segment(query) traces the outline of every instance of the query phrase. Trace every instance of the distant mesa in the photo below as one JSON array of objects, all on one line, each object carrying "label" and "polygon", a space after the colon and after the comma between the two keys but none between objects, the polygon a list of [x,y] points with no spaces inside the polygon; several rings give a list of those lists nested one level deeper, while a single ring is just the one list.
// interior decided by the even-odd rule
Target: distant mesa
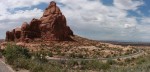
[{"label": "distant mesa", "polygon": [[7,31],[6,34],[6,39],[4,40],[9,41],[24,41],[33,40],[37,38],[39,39],[51,41],[70,41],[72,40],[71,36],[74,36],[73,31],[69,28],[71,27],[67,26],[67,22],[65,16],[64,16],[59,8],[53,0],[51,3],[50,1],[50,4],[45,10],[42,17],[39,19],[37,19],[33,18],[31,22],[29,24],[26,22],[23,23],[21,27],[22,28],[16,28],[11,31]]}]

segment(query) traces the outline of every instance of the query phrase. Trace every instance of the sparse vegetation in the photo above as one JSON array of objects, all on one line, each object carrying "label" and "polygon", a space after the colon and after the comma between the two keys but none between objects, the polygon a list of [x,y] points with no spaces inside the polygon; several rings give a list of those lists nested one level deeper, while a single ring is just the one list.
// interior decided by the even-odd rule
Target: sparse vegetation
[{"label": "sparse vegetation", "polygon": [[82,69],[94,70],[98,70],[98,71],[102,70],[106,70],[110,68],[110,65],[108,63],[104,63],[100,61],[96,60],[91,60],[93,61],[86,61],[86,63],[84,62],[81,63],[82,67],[83,65]]},{"label": "sparse vegetation", "polygon": [[[80,68],[78,69],[94,70],[96,69],[97,70],[105,70],[111,67],[110,66],[108,63],[104,63],[100,61],[88,61],[87,63],[81,62],[81,63],[77,61],[68,61],[64,62],[60,61],[62,62],[52,61],[48,61],[45,57],[47,53],[47,52],[43,50],[32,53],[29,52],[27,48],[22,47],[14,45],[7,45],[7,46],[4,51],[3,53],[5,57],[8,64],[12,65],[15,70],[22,69],[26,69],[31,71],[32,72],[55,72],[66,71],[66,69],[72,70],[76,69]],[[84,58],[83,57],[79,55],[78,57],[80,58]],[[51,57],[51,54],[50,55]]]},{"label": "sparse vegetation", "polygon": [[109,59],[108,58],[107,63],[111,65],[116,64],[116,61],[111,59]]},{"label": "sparse vegetation", "polygon": [[[86,43],[87,42],[83,40],[85,47],[81,48],[77,48],[81,45],[79,44],[78,46],[78,44],[74,46],[72,43],[67,42],[65,43],[61,46],[61,43],[46,43],[40,46],[33,46],[36,47],[32,49],[38,49],[29,52],[28,48],[26,48],[14,45],[9,45],[9,43],[3,52],[2,50],[2,52],[5,57],[7,63],[11,65],[14,69],[18,70],[19,69],[26,69],[30,71],[31,72],[87,72],[91,71],[102,72],[150,72],[150,50],[144,50],[149,54],[136,58],[127,58],[122,60],[121,58],[117,58],[116,60],[111,60],[114,58],[112,57],[123,56],[127,56],[134,53],[137,53],[137,50],[135,49],[130,48],[126,49],[117,47],[109,47],[108,45],[102,44],[94,44],[94,42],[92,42],[92,45],[96,45],[98,47],[90,47],[90,44]],[[108,57],[108,60],[104,61],[96,60],[84,60],[78,61],[74,60],[73,59],[73,58],[80,59],[106,58]],[[57,61],[51,60],[46,60],[48,59],[44,58],[48,56],[54,58],[60,57],[61,58],[68,58],[73,60],[71,60],[55,60]],[[85,48],[88,47],[90,48]]]},{"label": "sparse vegetation", "polygon": [[7,62],[7,63],[12,65],[20,58],[25,59],[29,59],[31,56],[28,50],[26,49],[28,48],[19,47],[21,46],[12,45],[8,44],[3,52],[4,55]]}]

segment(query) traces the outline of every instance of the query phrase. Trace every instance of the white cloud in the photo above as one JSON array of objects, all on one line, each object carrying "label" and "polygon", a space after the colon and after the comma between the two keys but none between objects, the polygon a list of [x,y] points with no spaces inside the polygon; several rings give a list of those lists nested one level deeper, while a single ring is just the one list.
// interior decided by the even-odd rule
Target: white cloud
[{"label": "white cloud", "polygon": [[139,7],[138,6],[145,4],[143,2],[143,0],[114,0],[114,4],[117,8],[127,10],[135,10]]},{"label": "white cloud", "polygon": [[17,11],[14,13],[6,14],[2,16],[0,16],[0,20],[8,20],[6,19],[11,20],[17,20],[23,18],[31,18],[35,17],[38,18],[42,15],[43,11],[39,9],[36,8],[32,10],[23,10],[25,11],[21,10]]},{"label": "white cloud", "polygon": [[124,27],[127,28],[131,28],[135,27],[135,24],[125,24]]},{"label": "white cloud", "polygon": [[143,17],[141,22],[144,24],[150,24],[150,17]]},{"label": "white cloud", "polygon": [[[87,31],[91,30],[92,31],[94,32],[95,31],[98,33],[104,30],[105,27],[105,31],[103,32],[107,31],[111,31],[110,32],[114,33],[117,31],[112,29],[118,29],[117,33],[119,34],[117,35],[121,35],[122,31],[125,31],[127,27],[129,27],[135,29],[137,23],[136,18],[132,17],[127,17],[128,13],[126,10],[117,8],[118,7],[112,6],[106,6],[101,3],[97,0],[98,1],[93,1],[81,0],[83,1],[77,0],[77,3],[75,0],[74,2],[70,1],[67,1],[61,2],[67,6],[62,8],[63,13],[67,16],[68,19],[74,19],[75,21],[70,21],[69,24],[74,23],[74,24],[70,26],[75,27],[77,28],[73,28],[76,30],[78,27],[76,26],[81,26],[78,28],[81,28],[77,31],[78,33],[80,29]],[[101,36],[99,35],[95,38],[102,38],[98,36]],[[75,22],[76,20],[78,22]],[[111,30],[108,29],[112,28],[111,29]]]},{"label": "white cloud", "polygon": [[12,9],[17,8],[27,7],[31,7],[31,6],[40,4],[42,2],[50,3],[49,2],[53,0],[12,0],[14,1],[10,0],[1,0],[1,3],[5,5],[5,7]]},{"label": "white cloud", "polygon": [[43,12],[42,10],[36,8],[32,10],[27,10],[23,11],[21,10],[14,12],[16,13],[11,14],[11,13],[0,16],[0,30],[3,29],[6,31],[6,30],[10,30],[16,27],[21,26],[22,23],[24,22],[28,22],[29,23],[32,19],[33,18],[40,18]]}]

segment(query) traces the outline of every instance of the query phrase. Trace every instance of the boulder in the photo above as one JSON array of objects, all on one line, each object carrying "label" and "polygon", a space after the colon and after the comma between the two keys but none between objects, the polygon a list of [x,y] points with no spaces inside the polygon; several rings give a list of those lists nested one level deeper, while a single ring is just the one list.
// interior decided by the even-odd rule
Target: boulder
[{"label": "boulder", "polygon": [[13,30],[15,39],[20,39],[21,37],[21,30],[22,32],[21,28],[16,28]]},{"label": "boulder", "polygon": [[21,30],[24,31],[29,31],[30,27],[28,23],[26,22],[24,22],[21,27]]}]

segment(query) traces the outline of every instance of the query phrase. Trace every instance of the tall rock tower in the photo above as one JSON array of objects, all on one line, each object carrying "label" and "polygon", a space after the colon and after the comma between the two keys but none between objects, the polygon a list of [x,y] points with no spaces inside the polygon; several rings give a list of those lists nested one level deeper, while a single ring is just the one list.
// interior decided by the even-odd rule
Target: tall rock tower
[{"label": "tall rock tower", "polygon": [[72,41],[71,36],[74,36],[73,31],[69,28],[71,27],[67,26],[67,22],[65,16],[64,16],[59,8],[53,0],[45,10],[42,17],[39,19],[37,19],[33,18],[31,22],[29,24],[26,22],[23,23],[21,27],[22,28],[16,28],[11,31],[7,31],[6,34],[6,41],[25,41],[30,39],[33,40],[37,38],[39,38],[43,40],[56,41],[67,41],[65,40],[70,41],[71,39]]}]

